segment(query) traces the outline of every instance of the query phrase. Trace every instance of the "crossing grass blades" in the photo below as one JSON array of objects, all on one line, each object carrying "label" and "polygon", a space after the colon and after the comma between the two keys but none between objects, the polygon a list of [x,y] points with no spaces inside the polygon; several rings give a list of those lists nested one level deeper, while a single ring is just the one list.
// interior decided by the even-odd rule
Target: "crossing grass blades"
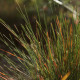
[{"label": "crossing grass blades", "polygon": [[[23,12],[19,6],[19,11],[21,15],[25,22],[25,25],[22,25],[20,26],[22,30],[20,34],[19,31],[17,27],[15,26],[14,26],[16,30],[15,32],[6,22],[1,19],[0,18],[0,23],[11,32],[17,42],[26,50],[20,50],[16,45],[13,39],[9,39],[3,34],[2,33],[0,38],[7,46],[12,52],[12,53],[9,52],[5,50],[1,49],[0,50],[8,54],[13,56],[14,57],[18,60],[20,64],[19,64],[9,57],[7,55],[3,54],[0,53],[0,54],[6,61],[8,65],[9,66],[5,65],[5,69],[6,67],[12,74],[7,73],[4,68],[2,73],[1,71],[0,74],[0,78],[6,80],[7,80],[12,77],[13,79],[14,80],[80,80],[80,24],[77,24],[77,25],[73,22],[71,23],[65,18],[61,16],[58,16],[57,15],[55,23],[56,27],[54,30],[54,24],[50,23],[50,26],[47,26],[45,27],[45,31],[43,28],[41,23],[40,22],[40,17],[39,20],[35,18],[36,26],[35,24],[36,30],[36,34],[34,33],[28,17],[27,13],[26,11],[26,16]],[[31,43],[27,42],[26,38],[28,38],[30,42]],[[8,40],[11,44],[11,45],[6,41]],[[39,16],[39,11],[38,14]],[[47,23],[45,24],[47,25]],[[27,55],[26,53],[27,51]],[[51,30],[48,30],[49,29]]]}]

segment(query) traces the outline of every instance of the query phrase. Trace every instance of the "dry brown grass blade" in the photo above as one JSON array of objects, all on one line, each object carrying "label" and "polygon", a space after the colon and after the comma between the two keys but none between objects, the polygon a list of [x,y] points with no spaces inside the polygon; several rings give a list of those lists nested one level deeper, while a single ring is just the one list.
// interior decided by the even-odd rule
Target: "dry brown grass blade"
[{"label": "dry brown grass blade", "polygon": [[[16,57],[17,56],[9,52],[2,49],[0,49],[0,50],[5,52],[11,55]],[[22,58],[18,57],[17,58],[19,59],[23,61],[24,61]]]},{"label": "dry brown grass blade", "polygon": [[4,78],[6,77],[0,76],[2,79],[7,80],[9,79]]},{"label": "dry brown grass blade", "polygon": [[47,31],[47,35],[48,43],[50,54],[52,60],[53,62],[53,56],[51,52],[50,44],[48,32]]},{"label": "dry brown grass blade", "polygon": [[0,73],[0,74],[7,77],[8,79],[9,77],[7,75],[1,72]]},{"label": "dry brown grass blade", "polygon": [[[55,67],[57,67],[57,65],[53,58],[53,55],[51,51],[49,38],[48,32],[47,31],[47,36],[49,49],[50,52],[50,56],[52,60]],[[48,58],[49,60],[49,56],[48,54]]]}]

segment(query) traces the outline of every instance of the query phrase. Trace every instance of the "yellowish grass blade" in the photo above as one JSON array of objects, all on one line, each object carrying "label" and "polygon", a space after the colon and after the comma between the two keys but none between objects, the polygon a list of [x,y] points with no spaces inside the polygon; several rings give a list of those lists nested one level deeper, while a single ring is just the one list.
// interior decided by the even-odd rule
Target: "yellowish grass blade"
[{"label": "yellowish grass blade", "polygon": [[70,71],[65,75],[63,76],[61,80],[65,80],[69,77],[71,72]]}]

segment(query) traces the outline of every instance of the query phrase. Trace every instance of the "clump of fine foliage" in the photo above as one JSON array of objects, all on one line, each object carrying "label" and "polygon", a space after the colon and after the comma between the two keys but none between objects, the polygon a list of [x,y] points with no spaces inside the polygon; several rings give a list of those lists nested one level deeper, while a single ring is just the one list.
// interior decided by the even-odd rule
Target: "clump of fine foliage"
[{"label": "clump of fine foliage", "polygon": [[[42,25],[40,22],[40,17],[39,20],[35,18],[36,26],[35,25],[36,29],[34,34],[31,24],[27,15],[27,12],[25,16],[21,9],[20,8],[20,13],[25,22],[25,25],[22,25],[21,23],[21,32],[19,32],[17,27],[15,26],[16,31],[15,31],[1,19],[0,18],[0,23],[2,23],[12,34],[15,38],[15,40],[25,49],[21,50],[16,46],[16,45],[11,36],[11,39],[9,39],[1,33],[1,40],[9,47],[12,52],[13,53],[8,52],[4,50],[2,50],[6,52],[6,53],[10,54],[15,57],[19,62],[19,64],[18,64],[10,58],[6,56],[2,55],[1,56],[6,60],[9,67],[5,65],[6,68],[12,73],[11,75],[6,73],[7,72],[3,70],[5,74],[6,75],[2,75],[6,78],[8,78],[13,75],[14,79],[21,80],[79,80],[80,78],[80,28],[80,24],[77,24],[77,26],[74,22],[70,23],[70,21],[66,20],[67,19],[61,16],[56,18],[55,24],[55,28],[54,30],[54,25],[52,22],[48,27],[46,21],[44,21],[45,25],[45,29],[43,29]],[[11,45],[7,43],[9,42],[5,41],[8,40],[11,44]],[[28,43],[26,38],[28,38],[29,42]],[[38,14],[39,16],[39,13]],[[0,49],[1,50],[3,49]]]}]

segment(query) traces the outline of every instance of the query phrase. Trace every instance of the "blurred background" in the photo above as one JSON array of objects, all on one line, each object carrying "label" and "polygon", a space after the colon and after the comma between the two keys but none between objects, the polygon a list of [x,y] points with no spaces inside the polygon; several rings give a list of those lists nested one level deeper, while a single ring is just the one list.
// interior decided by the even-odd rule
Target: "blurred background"
[{"label": "blurred background", "polygon": [[[18,4],[17,6],[16,2],[20,4],[19,5],[23,8],[21,9],[24,9],[24,5],[25,6],[29,16],[30,17],[37,15],[36,10],[35,0],[0,0],[0,18],[1,18],[7,22],[7,23],[12,24],[19,24],[23,21],[20,20],[22,20],[20,15],[17,9],[18,8]],[[64,11],[64,12],[63,16],[68,10],[65,8],[63,7],[65,6],[61,6],[53,1],[54,0],[36,0],[37,2],[38,7],[40,12],[40,15],[43,16],[43,14],[41,14],[43,10],[45,12],[48,18],[48,22],[49,20],[49,16],[54,15],[52,14],[57,15],[61,12]],[[78,1],[80,0],[59,0],[65,4],[69,5],[70,3],[70,7],[73,7],[71,8],[76,7],[80,7],[78,6],[79,2]],[[51,11],[50,4],[52,8],[52,9]],[[69,14],[70,13],[66,14],[69,15]]]},{"label": "blurred background", "polygon": [[[19,8],[18,3],[23,11],[24,13],[24,6],[26,8],[30,22],[31,22],[32,27],[35,27],[35,21],[34,17],[38,18],[37,17],[38,15],[36,7],[36,3],[37,3],[39,12],[41,18],[41,22],[43,22],[44,18],[43,20],[43,10],[46,16],[47,22],[49,23],[54,17],[55,19],[55,15],[59,14],[59,11],[55,11],[57,10],[58,7],[59,9],[59,5],[54,3],[52,0],[50,0],[51,2],[49,5],[49,2],[48,0],[36,0],[37,1],[35,4],[35,0],[4,0],[0,0],[0,18],[2,19],[13,28],[14,28],[14,24],[18,27],[22,24],[24,24],[24,20],[22,19],[20,14],[17,9]],[[7,29],[0,24],[0,31],[3,35],[4,34],[9,37],[9,33]],[[52,4],[51,5],[50,7],[50,4]]]},{"label": "blurred background", "polygon": [[[37,3],[38,8],[41,20],[41,22],[44,28],[44,13],[46,17],[45,16],[48,27],[51,21],[54,25],[55,23],[55,21],[56,17],[62,14],[62,16],[65,16],[67,18],[71,18],[73,17],[73,13],[69,10],[64,7],[64,6],[59,4],[55,2],[53,1],[55,0],[36,0],[36,3],[35,0],[0,0],[0,18],[2,19],[13,28],[14,28],[14,24],[19,28],[20,25],[25,23],[23,19],[22,19],[20,14],[17,9],[19,8],[18,3],[23,11],[24,13],[24,7],[25,7],[29,17],[29,19],[34,30],[35,32],[35,23],[36,25],[35,20],[34,16],[35,17],[37,18],[38,16],[36,4]],[[72,9],[74,9],[79,12],[80,8],[79,10],[79,3],[80,1],[78,0],[58,0],[60,1],[65,5],[71,8]],[[5,36],[9,37],[9,32],[4,26],[0,24],[0,31],[1,33],[7,35]]]}]

